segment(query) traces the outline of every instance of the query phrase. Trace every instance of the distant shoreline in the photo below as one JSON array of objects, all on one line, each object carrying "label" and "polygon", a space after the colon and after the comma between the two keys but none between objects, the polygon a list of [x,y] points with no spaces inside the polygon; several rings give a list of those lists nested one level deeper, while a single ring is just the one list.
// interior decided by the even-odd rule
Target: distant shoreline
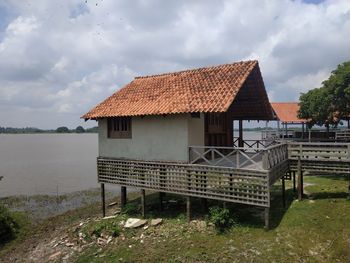
[{"label": "distant shoreline", "polygon": [[56,129],[41,129],[34,127],[15,128],[11,127],[1,127],[0,125],[0,134],[70,134],[74,133],[78,134],[91,133],[98,133],[98,128],[97,126],[90,128],[85,129],[81,126],[78,126],[78,127],[74,129],[70,129],[64,126],[59,127]]}]

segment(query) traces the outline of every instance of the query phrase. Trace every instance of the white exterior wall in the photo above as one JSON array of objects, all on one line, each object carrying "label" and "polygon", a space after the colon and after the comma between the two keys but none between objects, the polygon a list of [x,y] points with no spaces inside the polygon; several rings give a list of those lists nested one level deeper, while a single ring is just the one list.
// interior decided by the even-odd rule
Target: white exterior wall
[{"label": "white exterior wall", "polygon": [[201,118],[191,118],[190,114],[172,114],[174,115],[158,116],[132,117],[132,139],[117,139],[107,138],[107,119],[101,119],[98,121],[99,127],[99,156],[106,157],[147,160],[170,161],[188,162],[188,145],[204,145],[204,117],[201,113]]}]

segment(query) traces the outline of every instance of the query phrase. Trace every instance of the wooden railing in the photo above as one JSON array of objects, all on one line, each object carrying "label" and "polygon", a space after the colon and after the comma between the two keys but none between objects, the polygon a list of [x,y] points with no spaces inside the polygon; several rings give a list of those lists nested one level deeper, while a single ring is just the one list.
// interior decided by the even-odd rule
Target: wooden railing
[{"label": "wooden railing", "polygon": [[99,157],[97,161],[99,183],[111,183],[124,186],[128,186],[165,192],[181,194],[189,196],[199,197],[266,207],[270,207],[269,184],[268,172],[264,171],[239,169],[217,166],[174,163],[116,159]]},{"label": "wooden railing", "polygon": [[327,173],[350,173],[350,143],[312,143],[292,142],[288,142],[288,157],[290,164],[291,170],[296,170],[299,159],[301,164],[303,171]]},{"label": "wooden railing", "polygon": [[339,141],[350,141],[350,129],[345,129],[347,130],[340,130],[336,131],[336,140]]},{"label": "wooden railing", "polygon": [[238,169],[242,169],[267,170],[271,169],[276,165],[288,159],[287,144],[281,143],[265,148],[243,147],[223,147],[201,146],[189,146],[189,163],[194,164],[201,164],[228,167],[232,167]]},{"label": "wooden railing", "polygon": [[291,138],[295,137],[295,131],[291,129],[286,130],[281,128],[280,130],[276,129],[272,129],[264,130],[261,131],[261,136],[262,140],[267,140],[285,138]]},{"label": "wooden railing", "polygon": [[334,161],[341,162],[350,162],[350,143],[318,143],[296,142],[288,142],[288,158],[291,160],[298,160],[298,157],[305,161],[315,161],[330,162]]},{"label": "wooden railing", "polygon": [[238,169],[244,168],[247,169],[253,169],[257,170],[262,169],[262,160],[263,150],[256,148],[223,147],[200,146],[189,146],[189,163],[194,164],[212,165],[216,166],[231,167]]},{"label": "wooden railing", "polygon": [[288,160],[288,145],[285,143],[281,143],[268,147],[263,150],[264,154],[263,163],[263,167],[268,170],[273,168],[279,164],[283,162],[287,162]]},{"label": "wooden railing", "polygon": [[[243,140],[243,148],[265,148],[275,144],[277,142],[274,140],[267,140],[264,139],[260,140]],[[234,137],[233,143],[233,147],[239,147],[239,137]]]}]

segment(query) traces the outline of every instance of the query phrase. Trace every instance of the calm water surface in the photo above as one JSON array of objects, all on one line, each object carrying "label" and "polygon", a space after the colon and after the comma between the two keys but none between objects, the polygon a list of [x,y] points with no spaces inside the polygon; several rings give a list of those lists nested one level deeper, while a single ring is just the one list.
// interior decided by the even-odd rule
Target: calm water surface
[{"label": "calm water surface", "polygon": [[[98,139],[97,134],[34,134],[14,135],[0,134],[0,176],[5,176],[0,183],[0,197],[16,195],[25,195],[46,194],[55,195],[78,191],[98,187],[96,172],[96,158],[98,154]],[[244,139],[260,139],[260,133],[254,132],[244,132]]]},{"label": "calm water surface", "polygon": [[98,187],[96,173],[96,156],[98,155],[97,134],[34,134],[14,135],[0,134],[0,176],[4,177],[0,184],[0,197],[15,195],[49,194],[66,193]]}]

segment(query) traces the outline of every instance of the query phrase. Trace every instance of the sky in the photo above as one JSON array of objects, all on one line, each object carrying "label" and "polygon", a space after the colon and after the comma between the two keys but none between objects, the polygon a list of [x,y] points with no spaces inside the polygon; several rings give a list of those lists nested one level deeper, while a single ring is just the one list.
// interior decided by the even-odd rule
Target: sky
[{"label": "sky", "polygon": [[226,0],[219,1],[179,0],[175,1],[149,0],[122,1],[118,0],[73,0],[69,1],[39,0],[0,0],[0,126],[52,128],[63,126],[74,128],[79,125],[89,127],[97,125],[94,121],[85,122],[79,117],[137,76],[148,75],[254,59],[258,60],[270,101],[297,101],[301,93],[320,86],[338,64],[350,60],[350,0]]}]

